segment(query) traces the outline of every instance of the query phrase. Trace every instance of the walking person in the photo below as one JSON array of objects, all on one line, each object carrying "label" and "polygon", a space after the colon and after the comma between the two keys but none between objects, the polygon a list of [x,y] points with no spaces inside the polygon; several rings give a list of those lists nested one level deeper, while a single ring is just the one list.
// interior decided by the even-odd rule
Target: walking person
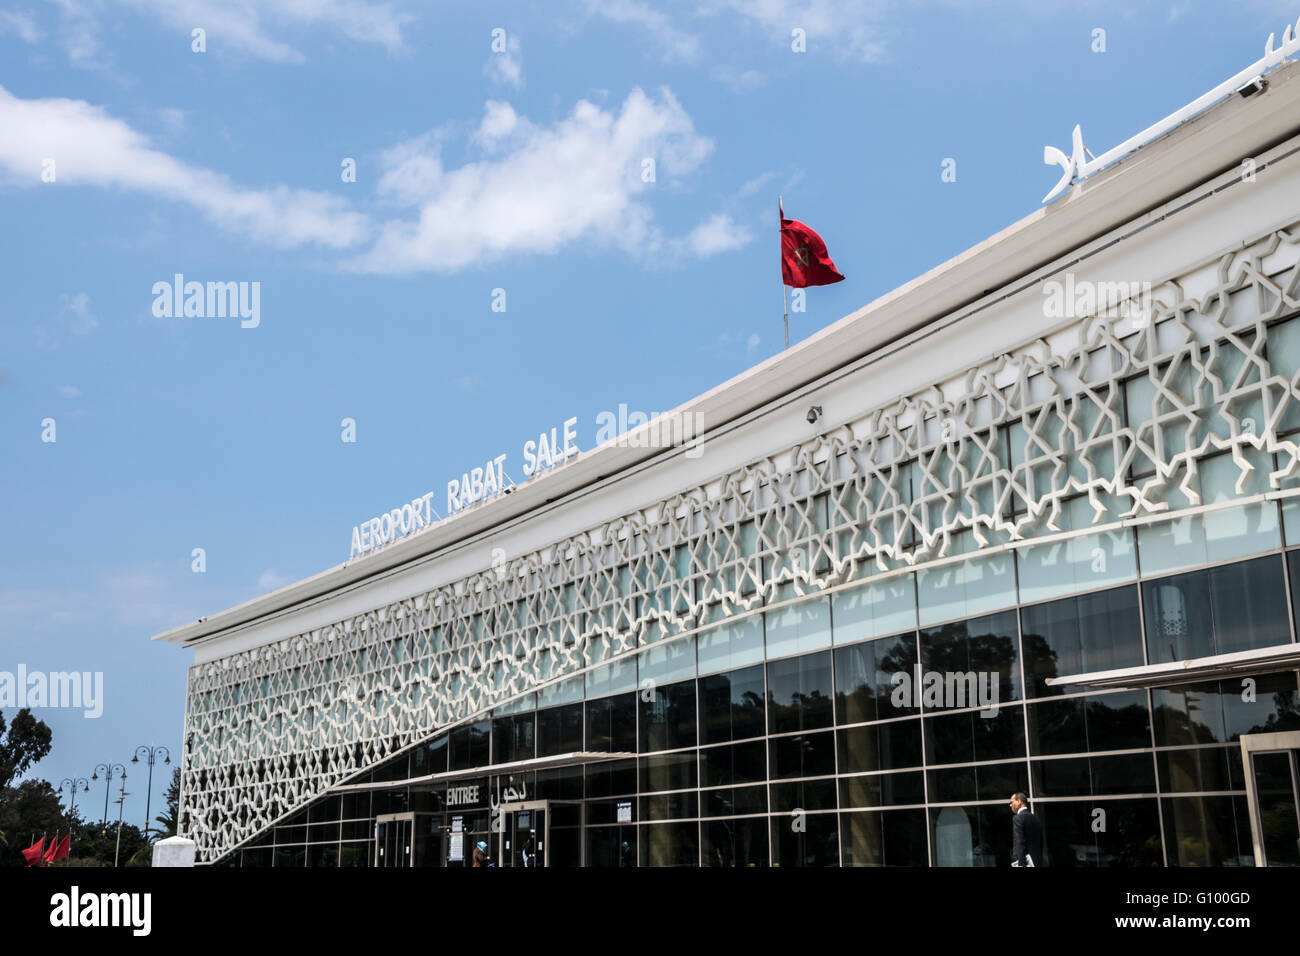
[{"label": "walking person", "polygon": [[522,848],[523,864],[526,868],[537,867],[537,841],[535,829],[530,829],[528,837]]},{"label": "walking person", "polygon": [[1017,792],[1010,798],[1010,807],[1013,815],[1012,826],[1012,839],[1011,866],[1016,867],[1020,866],[1039,867],[1046,865],[1043,854],[1042,831],[1041,825],[1036,817],[1029,809],[1027,796],[1022,792]]}]

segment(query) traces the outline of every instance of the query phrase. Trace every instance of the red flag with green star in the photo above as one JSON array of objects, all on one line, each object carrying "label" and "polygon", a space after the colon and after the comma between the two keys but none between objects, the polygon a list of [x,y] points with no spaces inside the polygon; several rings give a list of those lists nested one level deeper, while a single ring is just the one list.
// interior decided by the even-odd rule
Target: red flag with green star
[{"label": "red flag with green star", "polygon": [[815,231],[800,221],[785,218],[782,206],[779,202],[782,255],[782,272],[785,285],[795,288],[826,285],[844,280],[829,255],[825,243]]}]

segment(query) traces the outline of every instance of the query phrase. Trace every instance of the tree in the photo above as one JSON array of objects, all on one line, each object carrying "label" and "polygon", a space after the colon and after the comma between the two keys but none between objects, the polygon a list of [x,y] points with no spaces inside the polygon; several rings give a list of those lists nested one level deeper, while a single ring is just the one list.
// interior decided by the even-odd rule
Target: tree
[{"label": "tree", "polygon": [[57,793],[47,780],[24,780],[17,786],[0,789],[0,830],[5,836],[5,846],[0,849],[0,866],[25,866],[26,862],[18,851],[43,836],[48,840],[71,829],[75,830],[79,824],[76,817],[64,811]]},{"label": "tree", "polygon": [[52,731],[44,722],[34,719],[29,708],[22,708],[14,718],[7,732],[3,712],[0,712],[0,790],[10,787],[14,779],[51,752]]},{"label": "tree", "polygon": [[178,821],[181,773],[180,768],[176,767],[165,795],[166,810],[154,819],[160,826],[152,829],[158,840],[177,835],[178,829]]}]

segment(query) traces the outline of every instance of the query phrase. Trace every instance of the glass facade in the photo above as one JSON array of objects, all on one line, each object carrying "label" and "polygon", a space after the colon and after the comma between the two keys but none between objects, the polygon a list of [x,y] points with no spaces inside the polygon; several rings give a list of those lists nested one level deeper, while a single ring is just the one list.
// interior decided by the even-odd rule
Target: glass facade
[{"label": "glass facade", "polygon": [[[270,828],[221,862],[255,866],[469,865],[478,840],[504,855],[547,812],[547,865],[633,866],[1008,866],[1011,793],[1024,790],[1043,824],[1050,866],[1229,866],[1254,864],[1239,738],[1245,734],[1300,730],[1300,691],[1295,670],[1146,690],[1089,691],[1045,682],[1050,678],[1294,642],[1295,571],[1300,555],[1265,536],[1255,539],[1260,552],[1198,567],[1171,568],[1166,554],[1152,576],[1098,560],[1096,588],[1079,572],[1072,588],[1044,589],[1035,570],[1021,588],[1020,568],[1043,561],[1032,547],[1000,555],[997,563],[893,576],[786,603],[651,646],[627,660],[523,697],[404,752]],[[1148,527],[1109,535],[1111,553],[1141,555],[1159,535]]]},{"label": "glass facade", "polygon": [[[1004,853],[997,810],[1008,788],[1024,789],[1069,838],[1052,855],[1102,863],[1152,858],[1168,863],[1241,862],[1242,797],[1261,773],[1274,806],[1290,806],[1276,760],[1244,778],[1232,749],[1241,735],[1293,726],[1295,663],[1248,680],[1203,678],[1185,688],[1097,692],[1048,682],[1064,675],[1146,666],[1294,645],[1300,556],[1300,317],[1277,289],[1294,287],[1300,240],[1278,231],[1243,244],[1268,272],[1236,269],[1241,249],[1193,272],[1198,304],[1160,305],[1143,328],[1099,316],[1077,320],[1024,350],[967,368],[962,385],[915,391],[794,446],[738,448],[721,457],[715,478],[633,512],[615,495],[606,521],[491,568],[249,648],[230,647],[191,667],[180,821],[205,863],[258,850],[271,862],[333,865],[370,840],[370,862],[448,860],[482,827],[525,825],[492,816],[493,804],[537,817],[580,849],[553,847],[547,861],[674,863],[867,864],[910,862],[980,865]],[[338,816],[338,841],[302,817],[311,802],[349,787],[373,790],[367,817]],[[1290,831],[1269,817],[1279,847]],[[630,755],[605,766],[594,754]]]}]

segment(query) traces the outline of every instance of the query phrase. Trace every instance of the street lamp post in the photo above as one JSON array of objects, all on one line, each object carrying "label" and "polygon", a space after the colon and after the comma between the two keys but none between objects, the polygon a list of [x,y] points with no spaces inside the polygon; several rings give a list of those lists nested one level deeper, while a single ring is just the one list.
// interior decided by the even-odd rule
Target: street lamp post
[{"label": "street lamp post", "polygon": [[123,774],[119,800],[113,802],[119,805],[119,817],[117,829],[114,868],[118,867],[118,863],[120,854],[120,842],[123,810],[125,797],[131,795],[124,790],[124,784],[125,774]]},{"label": "street lamp post", "polygon": [[104,812],[102,825],[106,824],[109,795],[112,779],[116,772],[124,782],[126,775],[126,769],[121,763],[110,763],[97,764],[91,778],[93,782],[99,779],[98,775],[101,770],[106,773],[106,790]]},{"label": "street lamp post", "polygon": [[144,829],[144,834],[147,841],[151,820],[150,813],[152,786],[152,770],[158,754],[164,755],[164,763],[170,765],[170,757],[168,749],[164,746],[147,746],[142,745],[136,749],[135,754],[132,758],[132,763],[138,763],[142,751],[146,756],[146,762],[149,769],[146,799],[146,825]]},{"label": "street lamp post", "polygon": [[64,778],[60,783],[57,792],[61,794],[65,786],[70,786],[70,802],[69,813],[75,813],[75,804],[78,785],[82,786],[84,792],[89,792],[88,781],[84,778]]}]

